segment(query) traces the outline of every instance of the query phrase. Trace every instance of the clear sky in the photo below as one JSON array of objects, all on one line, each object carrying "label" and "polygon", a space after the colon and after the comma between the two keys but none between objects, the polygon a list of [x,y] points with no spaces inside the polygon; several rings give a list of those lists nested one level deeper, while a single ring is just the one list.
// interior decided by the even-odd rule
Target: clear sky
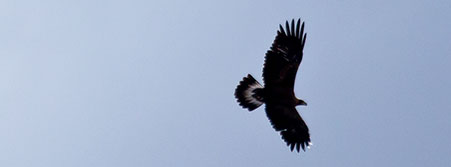
[{"label": "clear sky", "polygon": [[[365,1],[337,0],[315,1],[236,0],[222,1],[199,0],[181,1],[167,0],[163,1],[133,0],[126,1],[56,0],[0,0],[0,167],[169,167],[173,166],[262,167],[286,166],[323,167],[423,167],[427,166],[442,167],[451,165],[451,101],[451,0],[397,0]],[[239,108],[233,96],[234,90],[241,78],[250,73],[260,81],[264,55],[274,39],[279,24],[291,18],[302,18],[306,23],[307,40],[304,58],[297,76],[295,92],[298,97],[306,100],[309,106],[297,108],[310,128],[313,146],[310,150],[300,153],[292,153],[271,126],[262,107],[251,113]]]}]

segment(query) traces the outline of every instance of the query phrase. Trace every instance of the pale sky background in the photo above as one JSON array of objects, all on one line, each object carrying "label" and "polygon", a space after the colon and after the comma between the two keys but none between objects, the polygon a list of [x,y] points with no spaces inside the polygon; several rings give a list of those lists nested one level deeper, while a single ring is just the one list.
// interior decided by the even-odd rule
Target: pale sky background
[{"label": "pale sky background", "polygon": [[[451,0],[398,0],[364,1],[341,0],[315,1],[311,0],[285,1],[268,0],[258,1],[214,1],[206,0],[174,1],[130,0],[126,1],[58,0],[0,0],[0,167],[164,167],[181,166],[250,167],[298,166],[309,167],[448,167],[451,163]],[[306,23],[307,41],[304,58],[297,76],[295,91],[298,97],[306,100],[309,106],[297,108],[309,126],[314,146],[310,150],[300,153],[292,153],[271,126],[262,107],[251,113],[239,108],[233,96],[234,90],[241,78],[250,73],[260,81],[264,55],[274,39],[278,25],[291,18],[302,18]]]}]

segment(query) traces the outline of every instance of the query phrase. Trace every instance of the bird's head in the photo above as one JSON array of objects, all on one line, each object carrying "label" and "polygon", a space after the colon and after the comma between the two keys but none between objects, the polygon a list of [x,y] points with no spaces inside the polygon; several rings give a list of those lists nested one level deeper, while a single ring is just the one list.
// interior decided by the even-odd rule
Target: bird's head
[{"label": "bird's head", "polygon": [[304,100],[300,99],[297,99],[297,104],[295,105],[300,105],[307,106],[307,104]]}]

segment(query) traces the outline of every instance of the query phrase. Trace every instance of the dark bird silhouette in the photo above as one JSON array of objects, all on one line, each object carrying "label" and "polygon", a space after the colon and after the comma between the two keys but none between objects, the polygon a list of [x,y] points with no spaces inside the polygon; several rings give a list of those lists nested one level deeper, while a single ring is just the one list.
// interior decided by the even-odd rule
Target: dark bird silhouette
[{"label": "dark bird silhouette", "polygon": [[302,100],[297,98],[294,93],[294,84],[297,71],[303,57],[303,50],[307,34],[304,34],[304,25],[299,18],[296,25],[293,18],[290,25],[288,21],[286,22],[285,29],[279,24],[280,28],[270,50],[267,50],[263,72],[264,87],[249,74],[240,82],[235,91],[235,96],[239,105],[251,112],[263,104],[266,106],[266,113],[274,129],[280,133],[283,139],[293,152],[294,148],[299,152],[301,147],[305,152],[305,147],[311,146],[309,131],[308,127],[295,108],[298,105],[308,105]]}]

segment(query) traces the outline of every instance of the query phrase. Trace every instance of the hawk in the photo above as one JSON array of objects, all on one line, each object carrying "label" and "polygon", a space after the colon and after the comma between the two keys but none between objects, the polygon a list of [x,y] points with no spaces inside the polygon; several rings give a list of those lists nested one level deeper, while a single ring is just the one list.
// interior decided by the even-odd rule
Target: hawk
[{"label": "hawk", "polygon": [[306,102],[296,97],[294,93],[294,84],[297,71],[303,57],[303,50],[307,34],[304,34],[304,22],[298,19],[296,25],[294,18],[290,25],[287,20],[285,24],[285,29],[279,24],[280,28],[270,50],[268,50],[265,57],[265,61],[263,69],[263,77],[264,85],[261,85],[253,76],[249,74],[240,82],[235,91],[235,96],[240,106],[250,111],[254,110],[265,103],[266,114],[274,129],[280,133],[283,139],[293,152],[295,147],[298,153],[301,147],[305,152],[305,147],[311,146],[309,130],[306,124],[295,108],[299,105],[307,106]]}]

